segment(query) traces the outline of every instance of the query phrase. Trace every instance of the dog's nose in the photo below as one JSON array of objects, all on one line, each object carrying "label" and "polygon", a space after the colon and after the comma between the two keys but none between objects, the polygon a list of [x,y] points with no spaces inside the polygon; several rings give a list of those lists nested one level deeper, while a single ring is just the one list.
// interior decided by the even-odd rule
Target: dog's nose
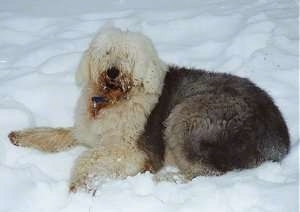
[{"label": "dog's nose", "polygon": [[107,71],[107,75],[111,80],[112,78],[112,80],[117,78],[119,76],[120,72],[117,68],[113,67],[112,67],[108,69]]}]

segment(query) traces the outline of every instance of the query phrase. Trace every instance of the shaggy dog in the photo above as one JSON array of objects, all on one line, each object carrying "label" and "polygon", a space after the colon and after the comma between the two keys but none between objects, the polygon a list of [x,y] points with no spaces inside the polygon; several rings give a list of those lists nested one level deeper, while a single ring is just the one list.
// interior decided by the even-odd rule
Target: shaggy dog
[{"label": "shaggy dog", "polygon": [[200,175],[220,175],[230,170],[254,167],[267,160],[279,161],[288,153],[290,144],[288,131],[282,115],[268,94],[248,80],[227,74],[215,73],[166,65],[158,56],[150,40],[140,33],[125,32],[115,28],[108,28],[100,31],[92,41],[89,47],[84,53],[76,74],[77,80],[82,87],[81,95],[78,101],[75,116],[75,125],[70,128],[36,128],[12,132],[8,135],[12,143],[19,146],[33,147],[44,151],[53,152],[62,151],[79,144],[89,147],[76,161],[71,174],[70,191],[74,192],[81,188],[90,191],[96,190],[98,184],[112,178],[119,179],[145,171],[158,172],[163,166],[172,165],[177,167],[187,180]]}]

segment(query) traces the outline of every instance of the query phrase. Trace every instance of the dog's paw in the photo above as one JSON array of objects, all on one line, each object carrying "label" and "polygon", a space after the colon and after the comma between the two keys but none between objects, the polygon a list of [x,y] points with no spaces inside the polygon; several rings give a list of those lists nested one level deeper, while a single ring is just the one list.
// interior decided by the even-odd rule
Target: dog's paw
[{"label": "dog's paw", "polygon": [[69,192],[71,193],[75,193],[80,190],[80,186],[79,188],[77,184],[76,186],[76,183],[71,183],[69,187]]},{"label": "dog's paw", "polygon": [[78,180],[74,181],[75,180],[71,181],[70,185],[69,186],[69,192],[74,193],[78,192],[79,191],[87,191],[87,186],[85,182],[85,180]]},{"label": "dog's paw", "polygon": [[164,168],[154,175],[153,176],[153,180],[157,182],[166,181],[177,183],[184,183],[188,182],[188,181],[185,175],[182,174],[177,168],[171,167],[164,167]]},{"label": "dog's paw", "polygon": [[9,133],[8,138],[9,138],[11,143],[17,146],[20,146],[20,136],[21,138],[20,133],[19,131],[11,131],[13,132]]},{"label": "dog's paw", "polygon": [[81,191],[85,192],[90,193],[94,196],[95,195],[97,190],[95,185],[90,185],[92,184],[88,182],[91,181],[86,177],[82,177],[71,181],[69,188],[69,192],[71,193],[75,193]]}]

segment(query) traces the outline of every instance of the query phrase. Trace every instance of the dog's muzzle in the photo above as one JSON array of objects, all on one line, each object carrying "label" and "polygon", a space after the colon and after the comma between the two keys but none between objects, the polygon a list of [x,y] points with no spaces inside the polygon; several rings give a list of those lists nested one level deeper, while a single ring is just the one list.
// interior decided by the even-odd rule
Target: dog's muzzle
[{"label": "dog's muzzle", "polygon": [[111,68],[109,68],[106,72],[107,75],[109,79],[114,80],[118,77],[119,77],[120,73],[120,72],[117,68],[113,67]]},{"label": "dog's muzzle", "polygon": [[100,84],[104,90],[108,91],[107,92],[115,90],[120,90],[124,93],[128,92],[130,89],[132,85],[132,81],[130,76],[129,75],[122,72],[118,69],[114,67],[111,67],[105,72],[101,74],[100,79]]},{"label": "dog's muzzle", "polygon": [[95,95],[91,97],[91,101],[93,110],[93,117],[96,117],[97,114],[100,109],[114,104],[119,101],[127,98],[127,94],[130,90],[132,87],[132,80],[131,76],[122,72],[118,69],[114,67],[111,67],[101,74],[99,78],[98,84],[98,88],[99,90],[95,92]]}]

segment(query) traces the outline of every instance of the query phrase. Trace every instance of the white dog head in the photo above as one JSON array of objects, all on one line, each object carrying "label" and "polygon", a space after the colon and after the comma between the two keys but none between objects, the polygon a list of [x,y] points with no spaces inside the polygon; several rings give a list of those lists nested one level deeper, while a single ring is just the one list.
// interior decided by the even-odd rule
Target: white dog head
[{"label": "white dog head", "polygon": [[134,87],[142,87],[146,93],[155,94],[160,94],[162,88],[165,75],[168,69],[166,64],[160,60],[154,47],[149,39],[141,33],[124,31],[116,28],[106,28],[101,30],[91,42],[89,48],[84,53],[76,74],[76,79],[79,84],[91,83],[96,83],[109,88],[118,88],[125,92],[126,92]]}]

